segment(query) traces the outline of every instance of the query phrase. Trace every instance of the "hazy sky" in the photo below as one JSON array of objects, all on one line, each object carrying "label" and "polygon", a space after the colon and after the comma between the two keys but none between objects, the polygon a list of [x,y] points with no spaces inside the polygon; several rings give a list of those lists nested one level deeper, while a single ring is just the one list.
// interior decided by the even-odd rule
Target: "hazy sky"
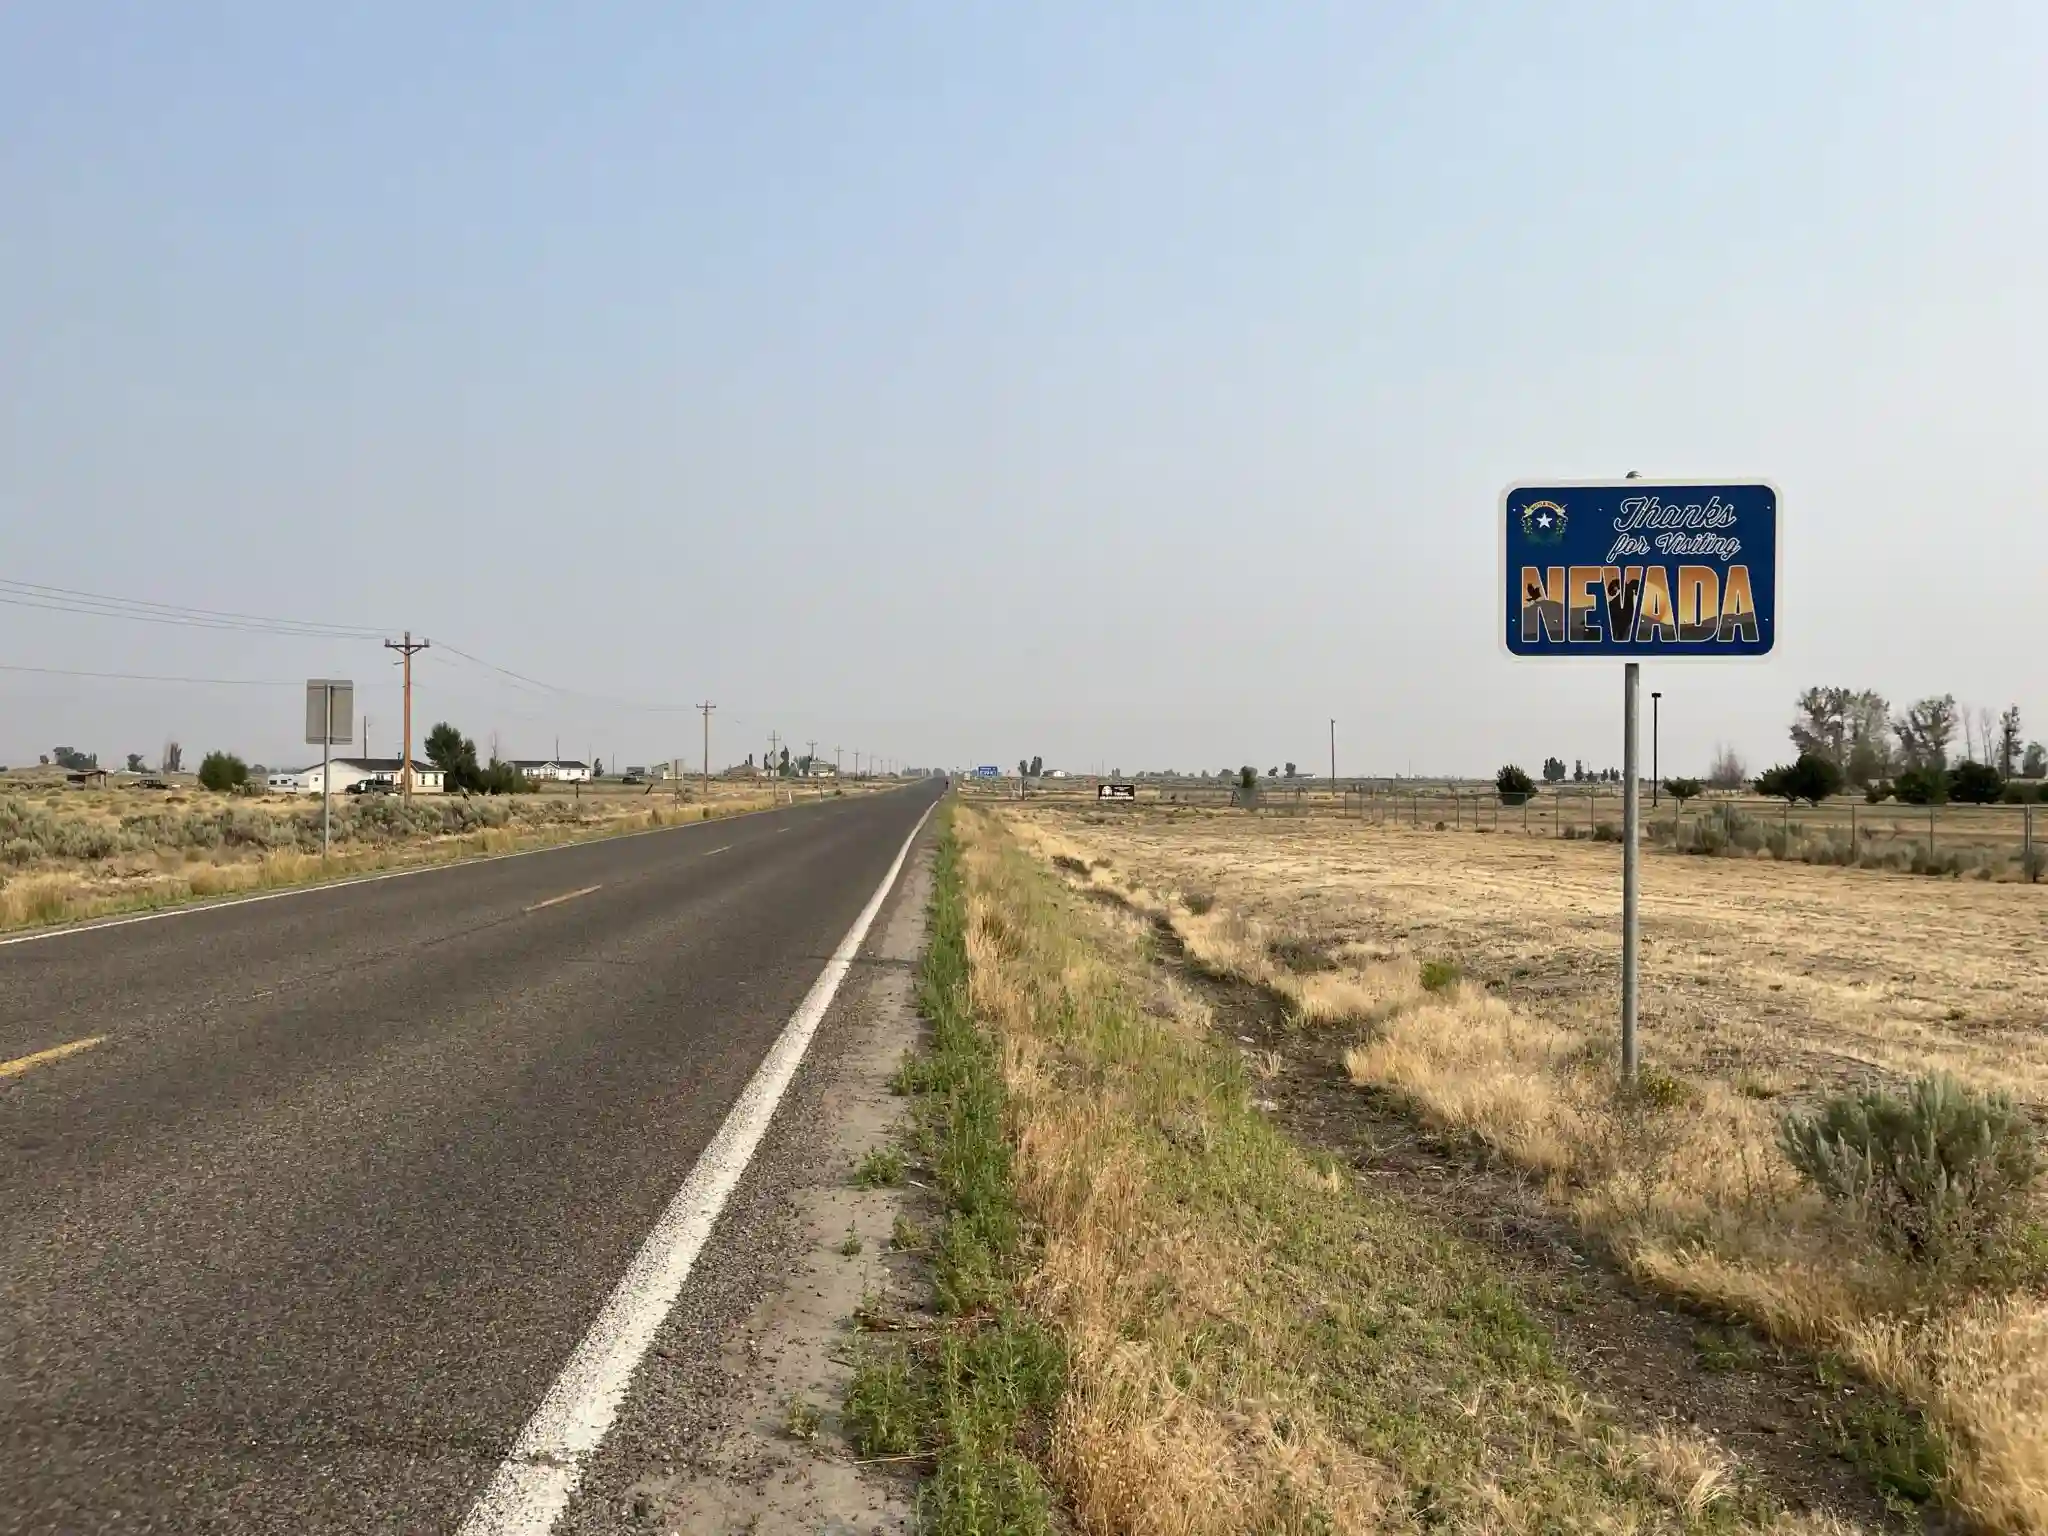
[{"label": "hazy sky", "polygon": [[[1343,772],[1490,771],[1504,759],[1619,762],[1619,664],[1510,663],[1496,644],[1496,496],[1511,479],[1622,474],[1768,476],[1785,518],[1779,655],[1765,664],[1662,666],[1664,769],[1700,768],[1722,738],[1756,761],[1783,754],[1790,699],[1810,681],[2023,706],[2031,735],[2048,735],[2042,577],[2048,572],[2047,6],[1343,6],[110,6],[50,0],[0,9],[0,577],[195,606],[421,632],[514,671],[643,709],[530,691],[439,649],[421,661],[415,737],[444,715],[512,755],[697,756],[696,699],[718,701],[713,758],[735,759],[769,733],[927,762],[1324,765],[1333,714]],[[379,748],[396,749],[396,677],[377,645],[138,624],[0,605],[0,664],[284,682],[272,687],[109,682],[0,670],[0,763],[65,745],[152,758],[166,734],[276,762],[304,759],[297,678],[354,676]]]}]

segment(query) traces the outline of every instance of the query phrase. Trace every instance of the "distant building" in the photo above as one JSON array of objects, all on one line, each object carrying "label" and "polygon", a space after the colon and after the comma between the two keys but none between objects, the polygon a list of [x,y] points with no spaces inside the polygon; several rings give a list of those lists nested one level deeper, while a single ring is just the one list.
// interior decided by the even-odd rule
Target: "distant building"
[{"label": "distant building", "polygon": [[[403,767],[402,760],[397,758],[351,758],[333,758],[327,766],[329,794],[345,793],[354,786],[368,782],[385,782],[398,789]],[[267,775],[266,784],[270,792],[318,795],[322,789],[322,764],[314,764],[302,770],[274,772]],[[443,771],[415,758],[412,771],[414,793],[443,793],[445,785]]]},{"label": "distant building", "polygon": [[512,765],[527,779],[539,782],[582,782],[591,780],[592,772],[589,764],[576,760],[512,760]]}]

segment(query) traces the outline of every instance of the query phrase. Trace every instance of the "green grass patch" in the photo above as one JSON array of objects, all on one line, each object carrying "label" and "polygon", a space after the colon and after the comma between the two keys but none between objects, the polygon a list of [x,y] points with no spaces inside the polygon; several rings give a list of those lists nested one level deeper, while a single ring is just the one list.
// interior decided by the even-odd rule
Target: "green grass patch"
[{"label": "green grass patch", "polygon": [[939,1536],[1052,1531],[1054,1499],[1028,1452],[1063,1391],[1065,1358],[1058,1338],[1022,1310],[1015,1291],[1031,1260],[1028,1239],[1016,1202],[1000,1061],[993,1041],[975,1024],[969,1004],[964,895],[957,845],[949,824],[941,833],[925,954],[919,973],[919,1004],[933,1031],[929,1050],[900,1067],[896,1080],[913,1096],[917,1144],[943,1202],[943,1217],[930,1235],[899,1223],[899,1247],[916,1245],[928,1251],[937,1305],[949,1324],[925,1340],[869,1348],[855,1369],[844,1417],[856,1451],[863,1456],[928,1456],[932,1468],[919,1496],[921,1526]]}]

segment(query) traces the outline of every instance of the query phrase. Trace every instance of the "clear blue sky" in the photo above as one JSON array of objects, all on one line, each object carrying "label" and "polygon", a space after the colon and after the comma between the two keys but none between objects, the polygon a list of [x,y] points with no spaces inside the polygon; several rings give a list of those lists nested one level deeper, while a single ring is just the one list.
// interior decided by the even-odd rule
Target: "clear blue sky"
[{"label": "clear blue sky", "polygon": [[[923,761],[1201,766],[1323,760],[1333,714],[1344,771],[1470,771],[1558,754],[1619,761],[1619,669],[1510,664],[1495,645],[1495,497],[1512,478],[1617,474],[1770,476],[1787,518],[1780,656],[1758,666],[1665,668],[1664,768],[1700,767],[1721,738],[1756,760],[1782,753],[1791,697],[1810,681],[2021,706],[2048,735],[2043,636],[2048,208],[2048,6],[1379,6],[104,6],[66,1],[0,10],[0,576],[191,605],[416,630],[528,675],[648,706],[718,700],[717,760],[782,734]],[[0,672],[0,762],[65,744],[152,756],[167,733],[278,762],[303,758],[293,689],[114,683]],[[194,631],[0,607],[0,663],[217,677],[355,676],[384,749],[396,743],[396,687],[376,645]],[[418,734],[443,714],[512,754],[697,755],[697,718],[533,693],[439,652],[422,663]]]}]

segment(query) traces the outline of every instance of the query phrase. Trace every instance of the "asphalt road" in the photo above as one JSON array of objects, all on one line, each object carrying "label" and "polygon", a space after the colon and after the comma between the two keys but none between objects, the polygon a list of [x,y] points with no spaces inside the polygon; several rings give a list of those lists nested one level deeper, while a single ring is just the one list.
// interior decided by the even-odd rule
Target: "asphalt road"
[{"label": "asphalt road", "polygon": [[0,1062],[94,1035],[102,1044],[0,1080],[0,1533],[451,1531],[488,1479],[768,1048],[870,896],[938,787],[926,786],[0,947]]}]

